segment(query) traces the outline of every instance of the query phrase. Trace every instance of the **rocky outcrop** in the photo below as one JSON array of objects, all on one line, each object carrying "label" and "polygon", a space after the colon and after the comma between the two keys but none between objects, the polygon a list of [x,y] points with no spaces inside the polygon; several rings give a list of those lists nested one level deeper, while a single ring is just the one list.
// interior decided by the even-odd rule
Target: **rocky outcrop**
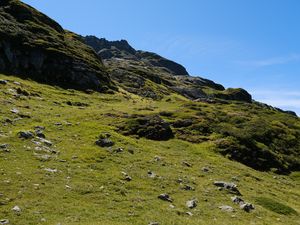
[{"label": "rocky outcrop", "polygon": [[174,137],[174,135],[170,126],[170,124],[165,121],[157,115],[151,115],[149,116],[133,116],[123,125],[119,127],[120,131],[122,131],[123,134],[128,135],[136,135],[139,137],[144,137],[148,139],[161,141],[164,140],[168,140]]},{"label": "rocky outcrop", "polygon": [[167,71],[174,75],[189,75],[185,68],[181,65],[177,63],[167,59],[157,54],[149,52],[143,51],[137,51],[132,47],[129,44],[126,40],[116,41],[108,41],[103,38],[99,39],[94,36],[87,36],[83,38],[87,44],[94,48],[95,50],[101,58],[107,60],[113,58],[128,59],[130,60],[141,61],[147,65],[152,67],[156,67],[163,70]]},{"label": "rocky outcrop", "polygon": [[214,97],[223,99],[227,100],[231,100],[240,101],[251,103],[252,101],[252,96],[245,90],[241,88],[229,88],[222,92],[218,92],[214,94]]},{"label": "rocky outcrop", "polygon": [[42,82],[54,84],[64,87],[80,89],[93,89],[99,91],[105,91],[112,87],[109,77],[100,59],[94,51],[82,42],[78,35],[64,30],[58,23],[27,5],[17,0],[2,0],[0,3],[0,73],[17,75],[26,78],[30,78]]},{"label": "rocky outcrop", "polygon": [[114,41],[109,41],[103,38],[100,39],[94,36],[81,37],[84,42],[92,47],[103,60],[108,69],[112,79],[121,87],[130,92],[140,96],[155,99],[160,99],[165,95],[174,92],[193,100],[210,101],[215,98],[248,102],[252,101],[251,95],[243,89],[229,89],[225,90],[223,86],[212,81],[201,77],[190,76],[184,67],[177,63],[150,52],[135,50],[126,40]]}]

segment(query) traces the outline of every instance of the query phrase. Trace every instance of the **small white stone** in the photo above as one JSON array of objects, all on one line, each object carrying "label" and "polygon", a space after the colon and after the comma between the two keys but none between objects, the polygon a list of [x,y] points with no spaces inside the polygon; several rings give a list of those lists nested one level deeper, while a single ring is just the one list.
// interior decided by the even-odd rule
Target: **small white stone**
[{"label": "small white stone", "polygon": [[18,206],[14,206],[12,209],[12,211],[17,212],[15,213],[20,213],[21,212],[21,208]]}]

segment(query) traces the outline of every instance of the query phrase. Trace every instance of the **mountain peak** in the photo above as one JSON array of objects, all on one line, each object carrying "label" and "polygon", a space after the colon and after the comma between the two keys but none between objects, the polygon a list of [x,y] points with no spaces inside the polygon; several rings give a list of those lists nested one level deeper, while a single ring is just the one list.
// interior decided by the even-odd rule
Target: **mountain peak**
[{"label": "mountain peak", "polygon": [[92,47],[93,47],[96,52],[97,52],[101,51],[99,50],[116,48],[120,51],[124,51],[130,54],[132,54],[134,55],[136,51],[127,41],[123,39],[115,41],[108,41],[107,39],[103,38],[98,38],[95,36],[91,35],[84,37],[85,42]]}]

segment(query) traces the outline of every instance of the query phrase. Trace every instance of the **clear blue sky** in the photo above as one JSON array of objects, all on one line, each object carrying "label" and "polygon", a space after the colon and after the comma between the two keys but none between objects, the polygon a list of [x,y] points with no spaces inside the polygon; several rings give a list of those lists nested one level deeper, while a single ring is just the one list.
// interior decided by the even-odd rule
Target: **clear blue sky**
[{"label": "clear blue sky", "polygon": [[295,110],[300,116],[300,30],[299,26],[300,18],[300,0],[294,0],[154,0],[87,0],[83,1],[65,0],[53,0],[49,1],[33,0],[23,0],[58,21],[63,27],[83,35],[91,34],[111,40],[127,39],[134,48],[155,52],[183,64],[191,75],[197,75],[211,79],[228,87],[242,87],[248,90],[257,100],[286,109]]}]

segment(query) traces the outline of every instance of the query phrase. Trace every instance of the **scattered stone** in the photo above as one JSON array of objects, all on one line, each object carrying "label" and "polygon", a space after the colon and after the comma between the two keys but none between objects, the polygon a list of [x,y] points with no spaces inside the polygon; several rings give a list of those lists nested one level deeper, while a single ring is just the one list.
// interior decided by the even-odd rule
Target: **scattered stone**
[{"label": "scattered stone", "polygon": [[57,169],[45,168],[44,170],[50,173],[56,173],[59,171]]},{"label": "scattered stone", "polygon": [[45,161],[43,162],[51,160],[52,157],[50,155],[44,154],[46,155],[34,154],[37,159],[41,161]]},{"label": "scattered stone", "polygon": [[254,205],[253,205],[250,203],[243,203],[245,204],[240,204],[240,208],[247,212],[251,212],[250,211],[255,209]]},{"label": "scattered stone", "polygon": [[193,216],[193,213],[191,212],[186,212],[186,215],[191,216]]},{"label": "scattered stone", "polygon": [[240,191],[238,190],[237,185],[233,183],[229,183],[222,181],[216,181],[215,180],[214,185],[220,188],[221,189],[225,189],[231,192],[232,193],[239,195],[241,195]]},{"label": "scattered stone", "polygon": [[148,177],[151,178],[155,178],[156,176],[157,175],[153,172],[149,170],[148,171]]},{"label": "scattered stone", "polygon": [[12,208],[12,212],[13,211],[18,214],[21,213],[21,208],[19,206],[15,206]]},{"label": "scattered stone", "polygon": [[29,139],[33,138],[34,136],[34,134],[30,131],[20,131],[18,134],[20,138]]},{"label": "scattered stone", "polygon": [[167,201],[172,203],[173,201],[169,195],[165,193],[163,194],[161,194],[157,197],[160,199],[164,201]]},{"label": "scattered stone", "polygon": [[127,173],[123,172],[121,172],[124,177],[124,180],[129,181],[133,180],[132,179]]},{"label": "scattered stone", "polygon": [[255,209],[254,205],[253,205],[250,203],[245,202],[242,198],[235,196],[230,198],[233,199],[231,200],[235,203],[240,205],[240,208],[247,212],[251,212],[250,211]]},{"label": "scattered stone", "polygon": [[42,138],[46,138],[45,134],[42,133],[44,132],[40,130],[36,130],[35,132],[38,137]]},{"label": "scattered stone", "polygon": [[[32,140],[32,144],[33,143],[38,146],[42,145],[40,144],[42,143],[35,140]],[[39,148],[37,147],[34,148],[37,150],[39,150]]]},{"label": "scattered stone", "polygon": [[13,84],[20,86],[22,84],[20,82],[14,81]]},{"label": "scattered stone", "polygon": [[196,189],[188,185],[183,185],[185,186],[181,188],[184,190],[189,191],[193,191]]},{"label": "scattered stone", "polygon": [[210,172],[210,169],[208,167],[204,167],[203,166],[202,171],[206,173]]},{"label": "scattered stone", "polygon": [[62,123],[61,122],[57,122],[53,125],[58,126],[62,126]]},{"label": "scattered stone", "polygon": [[192,167],[193,166],[189,163],[185,161],[182,162],[183,165],[188,167]]},{"label": "scattered stone", "polygon": [[9,82],[6,80],[2,80],[1,78],[0,83],[0,84],[5,85]]},{"label": "scattered stone", "polygon": [[68,101],[64,103],[68,104],[66,105],[72,106],[85,107],[89,106],[89,104],[80,102],[74,102]]},{"label": "scattered stone", "polygon": [[193,200],[190,200],[186,202],[186,206],[191,209],[196,208],[194,207],[198,207],[197,206],[198,201],[195,199],[191,199]]},{"label": "scattered stone", "polygon": [[157,222],[151,222],[147,225],[161,225]]},{"label": "scattered stone", "polygon": [[157,161],[161,161],[163,159],[159,156],[155,156],[154,159],[154,161],[159,162]]},{"label": "scattered stone", "polygon": [[50,141],[43,138],[39,138],[40,142],[44,143],[45,145],[49,147],[53,145],[54,144]]},{"label": "scattered stone", "polygon": [[170,204],[169,207],[173,209],[176,207],[172,204]]},{"label": "scattered stone", "polygon": [[43,132],[45,129],[45,127],[41,126],[36,126],[35,128],[35,132],[37,136],[41,138],[45,138],[45,134],[44,136]]},{"label": "scattered stone", "polygon": [[31,94],[29,92],[20,88],[17,88],[17,94],[25,96],[29,96]]},{"label": "scattered stone", "polygon": [[24,119],[25,118],[31,118],[30,113],[21,113],[19,114],[20,118]]},{"label": "scattered stone", "polygon": [[221,211],[230,212],[234,212],[234,208],[230,206],[224,205],[222,206],[219,207],[219,209],[223,210]]},{"label": "scattered stone", "polygon": [[20,111],[18,109],[14,108],[9,111],[15,114],[18,114]]},{"label": "scattered stone", "polygon": [[10,152],[9,148],[8,150],[9,145],[7,144],[0,144],[0,151],[6,152]]},{"label": "scattered stone", "polygon": [[8,118],[7,118],[3,121],[6,123],[12,124],[13,122],[14,121]]},{"label": "scattered stone", "polygon": [[107,138],[102,138],[98,139],[95,143],[97,143],[95,144],[101,147],[112,147],[115,143],[109,139]]},{"label": "scattered stone", "polygon": [[183,179],[179,178],[177,181],[177,183],[181,184],[182,182],[183,184]]},{"label": "scattered stone", "polygon": [[6,225],[10,223],[8,219],[1,219],[0,221],[0,225]]},{"label": "scattered stone", "polygon": [[244,203],[244,200],[242,198],[235,196],[230,198],[232,199],[232,201],[237,204]]},{"label": "scattered stone", "polygon": [[124,152],[124,149],[120,147],[116,148],[114,151],[115,153],[119,153]]}]

